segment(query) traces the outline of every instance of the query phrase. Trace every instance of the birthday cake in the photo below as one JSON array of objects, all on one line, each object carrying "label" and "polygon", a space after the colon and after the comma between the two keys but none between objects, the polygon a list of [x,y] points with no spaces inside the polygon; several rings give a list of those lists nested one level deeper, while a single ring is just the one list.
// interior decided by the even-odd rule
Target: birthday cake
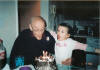
[{"label": "birthday cake", "polygon": [[[35,66],[37,70],[56,70],[56,64],[53,56],[48,55],[47,57],[47,54],[39,57],[37,57],[35,58],[35,62],[36,62]],[[44,54],[44,53],[43,52],[43,54]]]},{"label": "birthday cake", "polygon": [[45,56],[39,56],[41,57],[36,58],[38,57],[35,58],[36,61],[43,62],[53,62],[54,60],[53,56],[49,56],[43,57]]}]

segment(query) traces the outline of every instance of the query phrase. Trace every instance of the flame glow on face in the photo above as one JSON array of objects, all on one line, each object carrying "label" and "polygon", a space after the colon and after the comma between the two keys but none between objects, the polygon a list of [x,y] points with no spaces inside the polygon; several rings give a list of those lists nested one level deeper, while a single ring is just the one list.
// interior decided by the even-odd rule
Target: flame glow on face
[{"label": "flame glow on face", "polygon": [[67,28],[63,26],[59,26],[57,30],[57,39],[60,40],[65,40],[70,37],[70,34],[68,34],[68,28]]}]

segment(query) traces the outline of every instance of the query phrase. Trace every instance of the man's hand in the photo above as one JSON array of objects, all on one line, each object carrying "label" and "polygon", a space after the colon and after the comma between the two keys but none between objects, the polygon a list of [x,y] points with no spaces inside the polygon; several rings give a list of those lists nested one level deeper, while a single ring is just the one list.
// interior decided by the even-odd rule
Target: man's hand
[{"label": "man's hand", "polygon": [[69,58],[64,61],[62,61],[62,64],[67,65],[71,65],[71,63],[72,59],[70,58]]},{"label": "man's hand", "polygon": [[1,52],[0,55],[0,60],[5,58],[5,52]]}]

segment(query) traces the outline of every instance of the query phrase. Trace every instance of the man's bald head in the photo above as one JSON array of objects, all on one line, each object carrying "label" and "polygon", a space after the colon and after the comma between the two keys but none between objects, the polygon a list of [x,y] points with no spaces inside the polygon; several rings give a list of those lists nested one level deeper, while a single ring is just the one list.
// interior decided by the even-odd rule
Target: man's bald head
[{"label": "man's bald head", "polygon": [[45,20],[41,17],[34,17],[33,19],[32,17],[31,24],[29,24],[30,29],[33,33],[35,37],[39,40],[41,40],[42,37],[45,30],[46,26]]},{"label": "man's bald head", "polygon": [[46,23],[45,19],[43,17],[39,16],[35,16],[31,18],[31,24],[35,21],[42,21],[44,23],[45,27],[47,26]]}]

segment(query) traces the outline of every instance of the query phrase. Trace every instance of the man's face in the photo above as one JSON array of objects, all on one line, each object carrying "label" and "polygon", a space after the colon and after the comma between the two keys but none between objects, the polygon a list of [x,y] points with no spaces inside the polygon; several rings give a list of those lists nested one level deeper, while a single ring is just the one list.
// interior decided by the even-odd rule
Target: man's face
[{"label": "man's face", "polygon": [[42,38],[42,36],[45,30],[45,25],[43,21],[41,20],[35,20],[31,22],[33,23],[29,26],[31,26],[31,30],[36,38],[36,39],[41,40]]},{"label": "man's face", "polygon": [[62,41],[63,40],[67,40],[65,39],[69,38],[70,34],[68,34],[68,28],[67,28],[63,26],[59,26],[57,32],[57,39]]}]

